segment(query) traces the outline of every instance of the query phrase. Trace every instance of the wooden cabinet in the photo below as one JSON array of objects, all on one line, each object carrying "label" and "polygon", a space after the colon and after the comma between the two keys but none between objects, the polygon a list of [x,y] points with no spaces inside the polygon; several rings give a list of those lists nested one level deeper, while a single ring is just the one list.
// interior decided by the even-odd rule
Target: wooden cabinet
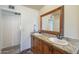
[{"label": "wooden cabinet", "polygon": [[50,48],[48,45],[49,44],[43,43],[43,53],[46,54],[50,54],[51,53]]},{"label": "wooden cabinet", "polygon": [[32,37],[32,46],[31,44],[33,53],[38,53],[38,54],[43,52],[42,49],[42,45],[43,45],[41,41],[34,37]]},{"label": "wooden cabinet", "polygon": [[67,54],[67,52],[62,50],[63,49],[56,48],[58,47],[53,46],[50,44],[46,42],[45,42],[42,40],[34,36],[32,36],[32,45],[31,49],[32,47],[32,52],[36,54]]}]

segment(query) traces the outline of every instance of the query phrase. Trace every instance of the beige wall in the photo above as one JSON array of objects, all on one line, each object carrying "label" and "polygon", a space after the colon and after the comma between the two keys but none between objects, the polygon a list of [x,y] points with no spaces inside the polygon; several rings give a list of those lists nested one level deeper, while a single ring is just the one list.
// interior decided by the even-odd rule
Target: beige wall
[{"label": "beige wall", "polygon": [[[66,6],[64,6],[64,11],[65,9],[64,14],[64,35],[65,37],[69,37],[75,39],[79,39],[79,25],[78,27],[79,23],[79,6],[70,5],[72,6],[68,5]],[[40,14],[43,14],[56,8],[62,5],[49,5],[44,7],[40,10]]]},{"label": "beige wall", "polygon": [[[34,25],[37,20],[38,20],[38,16],[39,16],[39,11],[24,6],[16,5],[14,10],[8,9],[8,5],[2,5],[0,7],[1,10],[5,9],[5,10],[12,11],[12,12],[18,12],[21,13],[21,41],[20,41],[21,46],[20,46],[21,51],[27,49],[31,47],[31,38],[30,36],[32,31],[33,33]],[[0,45],[2,44],[0,43]],[[1,26],[1,23],[0,23]],[[1,31],[0,34],[1,34]],[[1,15],[1,14],[0,14]],[[1,20],[1,19],[0,20]],[[1,41],[0,41],[1,42]]]},{"label": "beige wall", "polygon": [[40,14],[43,14],[49,11],[57,8],[61,6],[62,5],[47,5],[40,10]]},{"label": "beige wall", "polygon": [[68,6],[69,5],[65,6],[65,13],[64,11],[65,16],[64,21],[65,19],[64,23],[65,21],[64,28],[64,32],[66,37],[74,38],[75,39],[79,39],[79,6],[75,5],[74,7],[74,5]]}]

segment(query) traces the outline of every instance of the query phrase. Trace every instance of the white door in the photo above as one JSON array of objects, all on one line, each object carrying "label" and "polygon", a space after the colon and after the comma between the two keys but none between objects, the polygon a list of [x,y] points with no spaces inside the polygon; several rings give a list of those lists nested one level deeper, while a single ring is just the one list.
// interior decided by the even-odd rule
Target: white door
[{"label": "white door", "polygon": [[20,30],[19,26],[20,28],[20,15],[17,15],[14,13],[6,11],[2,11],[3,25],[3,41],[2,45],[3,43],[3,48],[14,46],[21,44],[20,43],[21,35],[20,37],[21,34],[19,28]]}]

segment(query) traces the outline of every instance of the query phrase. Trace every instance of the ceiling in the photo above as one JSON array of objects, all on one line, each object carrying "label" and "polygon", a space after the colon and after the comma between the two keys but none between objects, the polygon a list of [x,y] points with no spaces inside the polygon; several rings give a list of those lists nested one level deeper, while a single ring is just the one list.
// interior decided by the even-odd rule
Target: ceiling
[{"label": "ceiling", "polygon": [[43,5],[24,5],[24,6],[34,9],[39,10],[45,6]]}]

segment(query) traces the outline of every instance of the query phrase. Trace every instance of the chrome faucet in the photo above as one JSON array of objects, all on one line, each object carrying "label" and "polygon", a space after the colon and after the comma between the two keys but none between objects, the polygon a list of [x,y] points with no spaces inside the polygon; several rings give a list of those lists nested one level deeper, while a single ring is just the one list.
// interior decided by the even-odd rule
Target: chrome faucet
[{"label": "chrome faucet", "polygon": [[59,34],[55,36],[57,37],[57,38],[61,40],[63,40],[61,39],[65,37],[61,34]]}]

